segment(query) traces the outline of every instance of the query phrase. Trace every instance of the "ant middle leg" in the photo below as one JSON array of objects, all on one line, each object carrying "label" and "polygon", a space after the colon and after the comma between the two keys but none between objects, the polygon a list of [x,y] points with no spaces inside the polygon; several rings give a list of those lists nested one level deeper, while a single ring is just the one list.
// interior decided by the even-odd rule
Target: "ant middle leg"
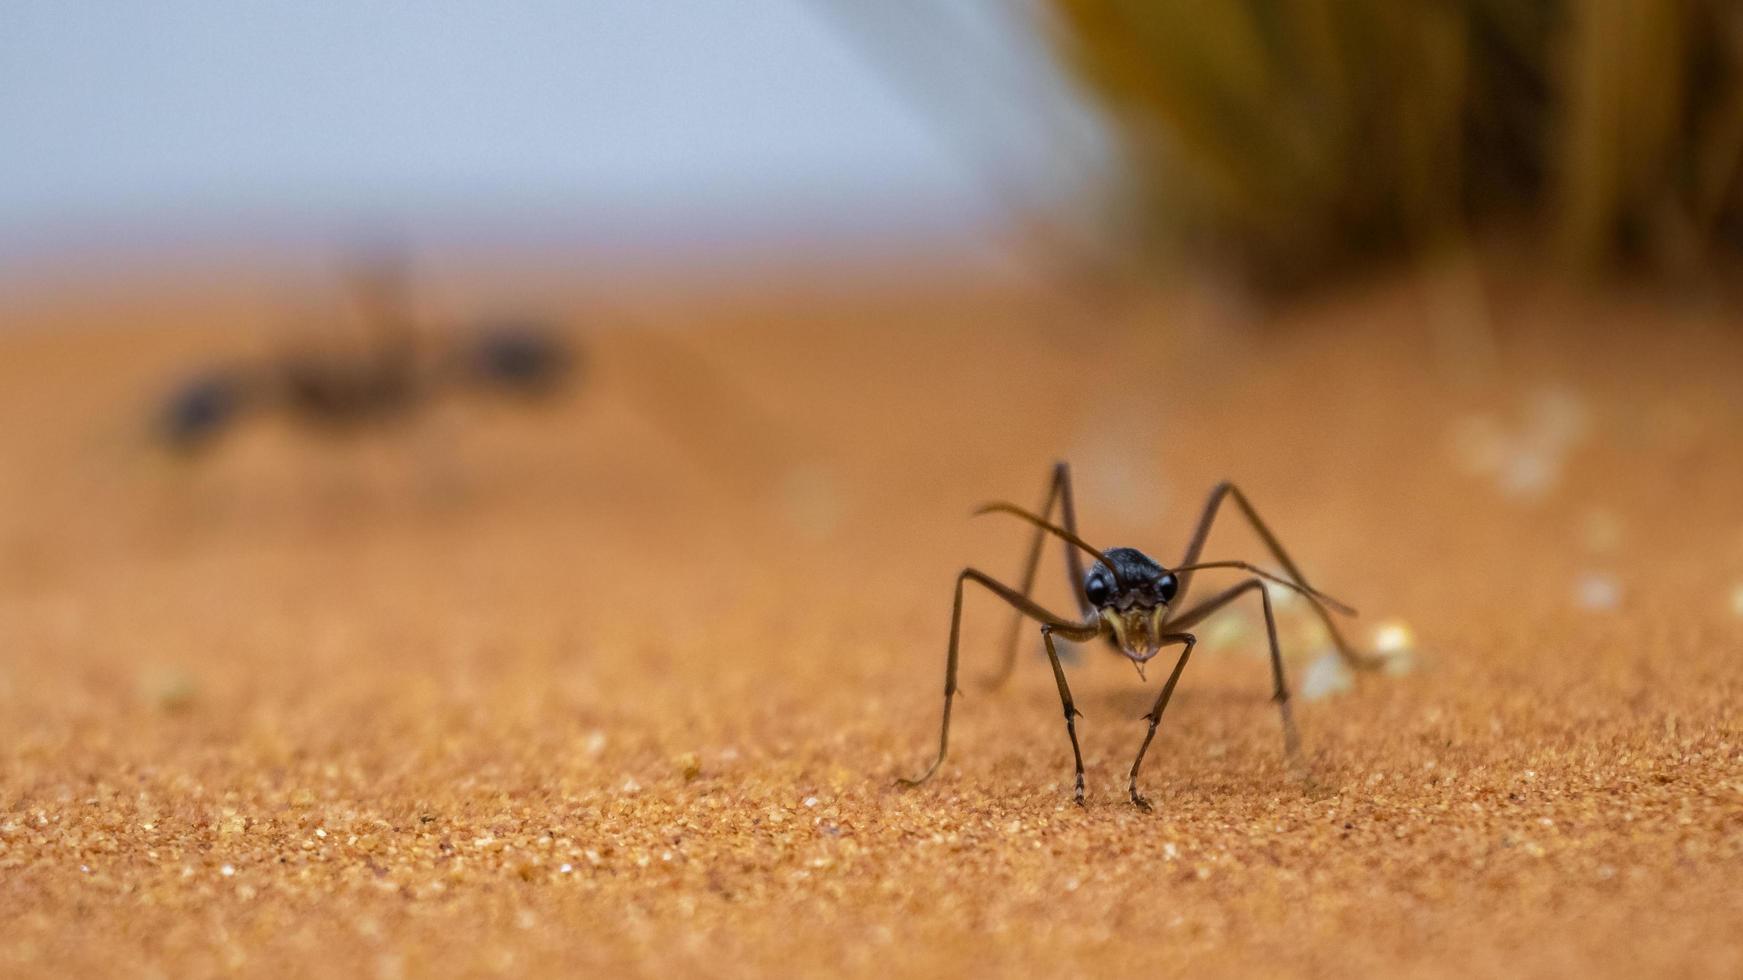
[{"label": "ant middle leg", "polygon": [[[1068,463],[1061,461],[1055,463],[1046,496],[1038,512],[1043,520],[1049,520],[1056,500],[1061,508],[1063,528],[1077,535],[1074,504]],[[988,689],[995,689],[1003,685],[1012,674],[1021,638],[1023,615],[1019,612],[1012,620],[1004,647],[1004,653],[998,668],[984,679],[983,686]],[[1030,540],[1018,590],[1026,598],[1032,592],[1047,534],[1045,529],[1037,527]],[[1084,574],[1081,556],[1071,544],[1065,543],[1064,549],[1071,593],[1076,601],[1081,615],[1089,617],[1090,609],[1082,593]]]},{"label": "ant middle leg", "polygon": [[[1213,488],[1185,554],[1179,565],[1184,566],[1196,563],[1199,559],[1223,501],[1232,498],[1249,524],[1270,552],[1297,584],[1308,589],[1312,588],[1271,529],[1259,516],[1244,493],[1233,482],[1223,481]],[[1381,664],[1381,658],[1357,652],[1346,640],[1329,614],[1319,603],[1312,603],[1315,614],[1321,620],[1341,658],[1352,668],[1364,670],[1377,669]],[[1178,575],[1178,599],[1184,601],[1194,572],[1187,571]]]},{"label": "ant middle leg", "polygon": [[972,581],[981,585],[1015,608],[1019,615],[1041,622],[1048,651],[1066,709],[1068,729],[1077,760],[1078,798],[1081,803],[1083,767],[1076,739],[1073,717],[1075,713],[1051,637],[1053,631],[1074,641],[1093,638],[1100,630],[1100,623],[1073,623],[1047,610],[1016,590],[973,568],[966,568],[958,575],[955,588],[947,654],[943,709],[937,756],[919,777],[898,779],[901,785],[911,787],[923,783],[935,773],[946,757],[953,700],[958,690],[958,678],[960,626],[965,582]]},{"label": "ant middle leg", "polygon": [[1265,620],[1274,687],[1273,699],[1279,708],[1283,730],[1287,763],[1294,772],[1303,775],[1306,771],[1301,758],[1300,741],[1290,705],[1290,693],[1286,682],[1271,599],[1263,580],[1254,578],[1227,589],[1166,623],[1168,628],[1186,631],[1247,592],[1256,591],[1260,594]]}]

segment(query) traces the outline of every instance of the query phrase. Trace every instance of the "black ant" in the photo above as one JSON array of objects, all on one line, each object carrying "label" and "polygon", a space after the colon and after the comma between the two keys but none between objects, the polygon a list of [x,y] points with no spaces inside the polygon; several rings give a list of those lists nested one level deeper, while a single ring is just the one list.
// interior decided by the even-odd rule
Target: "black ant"
[{"label": "black ant", "polygon": [[[1355,652],[1341,635],[1328,610],[1354,617],[1357,611],[1311,587],[1243,493],[1229,481],[1215,486],[1181,562],[1170,570],[1132,547],[1097,550],[1077,535],[1068,465],[1057,463],[1039,515],[1005,502],[983,505],[975,514],[997,512],[1015,515],[1036,527],[1018,590],[970,566],[957,576],[947,655],[943,713],[937,757],[922,775],[899,782],[916,787],[934,774],[946,757],[952,702],[957,690],[959,636],[965,581],[978,583],[1017,609],[1002,666],[988,681],[989,688],[1002,684],[1011,674],[1024,617],[1037,621],[1059,693],[1075,761],[1075,802],[1084,804],[1084,765],[1075,727],[1077,712],[1055,645],[1055,635],[1077,643],[1102,637],[1135,665],[1142,680],[1147,663],[1165,646],[1180,645],[1183,651],[1146,717],[1149,727],[1130,770],[1128,787],[1131,803],[1148,811],[1151,803],[1136,789],[1139,768],[1197,640],[1189,629],[1245,594],[1258,593],[1265,619],[1276,702],[1281,712],[1286,755],[1293,769],[1301,770],[1299,739],[1290,708],[1268,582],[1304,595],[1324,624],[1342,659],[1354,668],[1372,669],[1378,660]],[[1286,578],[1241,561],[1199,561],[1201,553],[1221,504],[1231,498],[1287,574]],[[1050,612],[1029,598],[1047,533],[1063,540],[1072,589],[1082,616],[1080,623]],[[1181,612],[1175,612],[1188,593],[1194,572],[1214,568],[1240,569],[1254,576]],[[1062,509],[1064,527],[1048,521],[1056,501]],[[1079,551],[1095,559],[1086,574]]]},{"label": "black ant", "polygon": [[551,329],[531,321],[509,320],[483,323],[439,351],[421,350],[398,301],[398,281],[378,274],[360,281],[365,312],[374,333],[372,348],[360,355],[305,350],[282,355],[266,362],[215,369],[183,385],[164,402],[155,425],[158,437],[168,449],[188,453],[204,450],[245,415],[275,411],[321,432],[340,432],[385,424],[411,415],[443,391],[461,389],[535,397],[550,394],[567,382],[577,366],[577,353]]}]

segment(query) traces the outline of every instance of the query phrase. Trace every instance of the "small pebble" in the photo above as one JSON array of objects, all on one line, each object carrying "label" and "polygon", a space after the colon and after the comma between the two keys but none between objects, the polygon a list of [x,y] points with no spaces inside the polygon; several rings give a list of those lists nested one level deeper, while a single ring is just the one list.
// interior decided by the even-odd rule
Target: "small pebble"
[{"label": "small pebble", "polygon": [[1388,620],[1378,625],[1374,631],[1373,646],[1377,653],[1394,654],[1407,652],[1414,648],[1414,636],[1408,625],[1398,620]]},{"label": "small pebble", "polygon": [[1509,496],[1525,499],[1535,499],[1547,495],[1559,480],[1561,460],[1558,453],[1532,448],[1520,448],[1509,456],[1497,478],[1500,489]]},{"label": "small pebble", "polygon": [[191,675],[178,668],[164,668],[148,671],[140,678],[139,685],[144,698],[156,709],[165,713],[176,713],[189,709],[195,702],[198,692],[196,683]]},{"label": "small pebble", "polygon": [[699,756],[694,752],[687,752],[677,757],[676,763],[683,777],[686,782],[694,781],[701,773],[701,765]]},{"label": "small pebble", "polygon": [[1400,619],[1389,619],[1378,624],[1372,636],[1371,649],[1382,660],[1382,668],[1387,674],[1400,675],[1408,673],[1416,666],[1416,643],[1413,630]]},{"label": "small pebble", "polygon": [[1252,630],[1252,623],[1245,615],[1230,614],[1216,617],[1212,619],[1202,639],[1203,645],[1209,648],[1220,650],[1235,646],[1245,639]]},{"label": "small pebble", "polygon": [[1299,696],[1305,700],[1312,701],[1347,692],[1353,688],[1353,675],[1335,648],[1326,651],[1307,668],[1299,687]]},{"label": "small pebble", "polygon": [[229,864],[225,864],[220,869],[221,876],[228,877],[234,876],[235,868]]},{"label": "small pebble", "polygon": [[1473,476],[1491,476],[1501,493],[1527,501],[1546,497],[1559,483],[1564,463],[1571,452],[1586,439],[1589,431],[1589,413],[1580,395],[1565,388],[1545,387],[1530,398],[1522,425],[1511,427],[1488,415],[1473,415],[1457,421],[1450,432],[1449,450],[1459,468]]},{"label": "small pebble", "polygon": [[1598,611],[1613,610],[1619,606],[1621,598],[1621,587],[1614,577],[1602,573],[1588,572],[1580,576],[1576,582],[1575,589],[1576,603],[1583,608]]}]

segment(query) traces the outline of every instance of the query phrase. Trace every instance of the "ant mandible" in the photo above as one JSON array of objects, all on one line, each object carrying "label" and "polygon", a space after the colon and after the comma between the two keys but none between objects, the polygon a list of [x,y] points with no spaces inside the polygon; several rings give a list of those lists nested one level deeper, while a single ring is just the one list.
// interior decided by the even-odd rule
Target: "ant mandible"
[{"label": "ant mandible", "polygon": [[[974,513],[1010,513],[1036,526],[1019,587],[1014,589],[969,566],[957,575],[947,655],[943,712],[937,757],[922,775],[899,782],[910,787],[924,782],[938,770],[947,753],[952,702],[957,691],[958,657],[964,583],[977,582],[1016,609],[1002,666],[988,681],[989,688],[1001,685],[1011,674],[1024,617],[1037,621],[1059,693],[1075,761],[1075,802],[1084,804],[1084,766],[1075,726],[1077,712],[1055,645],[1055,635],[1076,643],[1104,637],[1117,652],[1130,659],[1143,679],[1147,663],[1165,647],[1179,645],[1183,650],[1146,718],[1149,727],[1129,773],[1128,790],[1132,804],[1149,811],[1151,803],[1137,791],[1137,778],[1145,754],[1197,641],[1189,629],[1245,594],[1257,592],[1264,613],[1276,703],[1281,713],[1286,755],[1291,767],[1300,768],[1299,739],[1291,711],[1268,582],[1304,595],[1325,626],[1341,658],[1355,669],[1373,669],[1379,661],[1353,651],[1338,629],[1329,611],[1353,617],[1357,611],[1311,587],[1238,486],[1226,481],[1214,487],[1181,562],[1169,569],[1133,548],[1096,549],[1077,535],[1069,467],[1057,462],[1040,515],[1003,501],[984,505]],[[1222,503],[1230,498],[1289,577],[1280,576],[1242,561],[1200,561],[1202,550]],[[1077,622],[1051,612],[1029,598],[1047,534],[1065,541],[1066,564],[1082,618]],[[1180,612],[1196,571],[1215,568],[1239,569],[1253,576]],[[1062,512],[1063,528],[1048,520],[1057,502]],[[1086,573],[1079,551],[1095,559]]]}]

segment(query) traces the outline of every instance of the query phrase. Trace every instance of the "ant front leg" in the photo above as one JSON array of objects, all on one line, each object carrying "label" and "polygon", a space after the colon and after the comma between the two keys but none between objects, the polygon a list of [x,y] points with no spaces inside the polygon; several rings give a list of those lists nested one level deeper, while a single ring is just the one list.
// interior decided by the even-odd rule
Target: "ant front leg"
[{"label": "ant front leg", "polygon": [[[1068,463],[1061,461],[1055,464],[1046,497],[1038,512],[1043,520],[1049,520],[1056,501],[1060,504],[1063,528],[1077,535],[1074,503]],[[1012,674],[1020,642],[1023,616],[1020,612],[1012,619],[1002,661],[996,671],[985,678],[984,687],[993,690],[1003,685]],[[1092,611],[1082,593],[1084,574],[1081,557],[1071,543],[1064,546],[1070,590],[1078,605],[1081,614],[1087,619]],[[1018,590],[1026,598],[1033,588],[1047,532],[1038,526],[1032,535]]]},{"label": "ant front leg", "polygon": [[[1223,500],[1231,497],[1249,524],[1270,552],[1297,584],[1306,589],[1312,588],[1273,532],[1259,516],[1243,492],[1233,482],[1223,481],[1213,488],[1180,566],[1192,565],[1198,561]],[[1356,652],[1345,639],[1327,611],[1317,603],[1312,603],[1314,611],[1326,629],[1341,657],[1350,667],[1363,670],[1377,669],[1382,663],[1381,658]],[[1191,570],[1179,575],[1177,600],[1184,601],[1193,575]]]},{"label": "ant front leg", "polygon": [[1070,696],[1051,639],[1051,632],[1056,631],[1070,639],[1077,640],[1092,638],[1101,630],[1099,622],[1073,623],[1050,612],[1017,591],[974,568],[966,568],[957,576],[947,654],[943,709],[937,757],[919,777],[898,779],[900,785],[911,787],[923,783],[935,773],[946,757],[953,699],[958,689],[960,626],[965,582],[973,581],[983,586],[1012,606],[1021,614],[1042,623],[1048,650],[1067,711],[1067,721],[1077,759],[1079,801],[1082,796],[1082,762],[1077,747]]},{"label": "ant front leg", "polygon": [[1182,614],[1166,625],[1185,631],[1247,592],[1257,591],[1261,598],[1267,633],[1274,685],[1273,699],[1279,706],[1284,735],[1286,757],[1292,770],[1303,775],[1306,771],[1300,753],[1300,741],[1290,706],[1290,694],[1286,683],[1271,599],[1263,580],[1254,578],[1230,588]]},{"label": "ant front leg", "polygon": [[1075,709],[1073,699],[1064,673],[1056,651],[1053,635],[1055,628],[1045,624],[1041,629],[1044,644],[1059,691],[1067,729],[1074,756],[1075,802],[1080,806],[1085,806],[1085,783],[1084,766],[1075,726],[1075,719],[1082,714]]},{"label": "ant front leg", "polygon": [[1169,633],[1160,638],[1164,645],[1179,643],[1185,645],[1176,665],[1147,716],[1148,729],[1132,765],[1129,776],[1129,794],[1132,803],[1145,811],[1152,810],[1150,800],[1138,793],[1136,781],[1143,759],[1155,735],[1160,719],[1168,704],[1196,643],[1196,639],[1191,633]]}]

